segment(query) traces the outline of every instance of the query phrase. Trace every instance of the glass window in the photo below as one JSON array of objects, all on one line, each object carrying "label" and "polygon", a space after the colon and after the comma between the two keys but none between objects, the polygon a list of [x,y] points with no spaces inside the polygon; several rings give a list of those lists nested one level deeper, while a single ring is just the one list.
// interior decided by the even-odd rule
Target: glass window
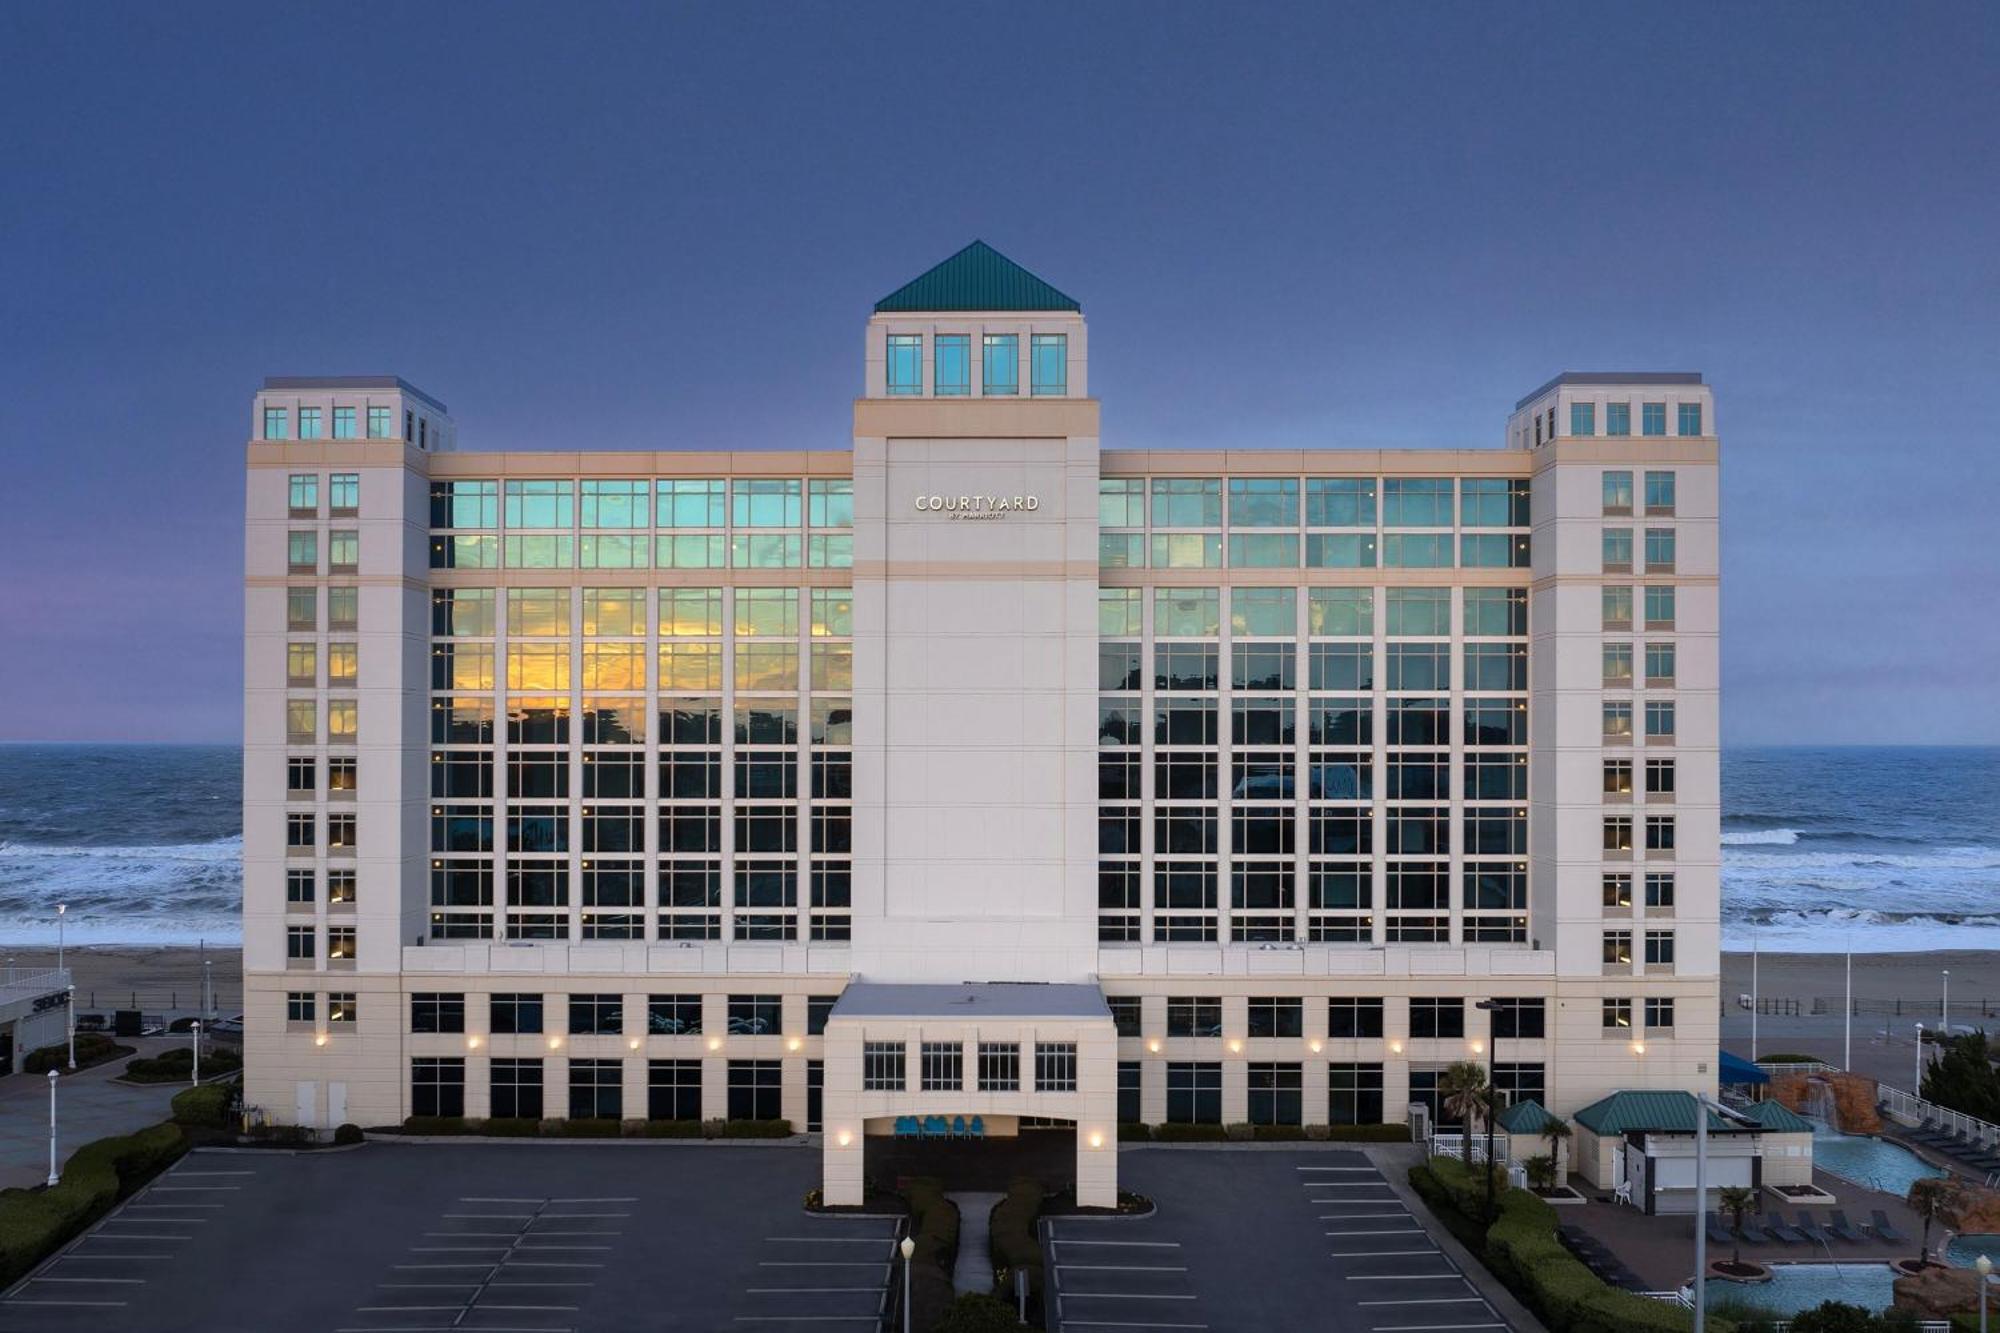
[{"label": "glass window", "polygon": [[1676,648],[1672,642],[1660,643],[1648,643],[1645,648],[1645,666],[1648,685],[1672,684],[1676,674]]},{"label": "glass window", "polygon": [[1676,474],[1671,471],[1649,471],[1644,474],[1646,512],[1657,515],[1674,514],[1676,507]]},{"label": "glass window", "polygon": [[1229,482],[1229,522],[1232,527],[1297,527],[1299,520],[1299,482],[1292,478],[1232,478]]},{"label": "glass window", "polygon": [[1156,568],[1220,568],[1222,563],[1222,538],[1215,534],[1187,533],[1155,534],[1151,537],[1152,565]]},{"label": "glass window", "polygon": [[1232,589],[1230,602],[1232,634],[1242,637],[1293,637],[1296,633],[1296,590],[1289,587],[1256,588],[1239,587]]},{"label": "glass window", "polygon": [[411,1059],[411,1110],[413,1115],[439,1117],[461,1117],[465,1110],[465,1061],[463,1057],[447,1057],[439,1058],[418,1057]]},{"label": "glass window", "polygon": [[1531,538],[1525,534],[1513,535],[1496,533],[1482,534],[1467,533],[1460,537],[1460,565],[1466,568],[1526,568],[1530,566]]},{"label": "glass window", "polygon": [[1384,1077],[1382,1064],[1332,1063],[1329,1067],[1329,1123],[1338,1125],[1382,1123],[1384,1114]]},{"label": "glass window", "polygon": [[1308,615],[1309,633],[1316,637],[1369,637],[1373,635],[1374,603],[1375,594],[1373,588],[1312,588],[1308,595]]},{"label": "glass window", "polygon": [[274,407],[266,407],[263,412],[263,425],[262,438],[269,440],[281,440],[289,438],[288,413],[287,409]]},{"label": "glass window", "polygon": [[1453,539],[1450,533],[1392,533],[1382,536],[1381,555],[1383,568],[1450,568],[1453,564]]},{"label": "glass window", "polygon": [[1239,568],[1297,568],[1299,564],[1299,540],[1296,534],[1232,534],[1228,538],[1229,566]]},{"label": "glass window", "polygon": [[570,528],[574,522],[574,483],[568,480],[507,480],[504,487],[504,512],[506,526],[510,528]]},{"label": "glass window", "polygon": [[1145,525],[1144,480],[1135,478],[1100,479],[1099,486],[1099,522],[1101,527],[1120,528],[1141,528]]},{"label": "glass window", "polygon": [[299,439],[304,440],[312,440],[322,438],[322,410],[318,407],[300,407],[299,412]]},{"label": "glass window", "polygon": [[1629,738],[1632,733],[1632,705],[1629,700],[1605,701],[1602,706],[1603,735],[1608,738]]},{"label": "glass window", "polygon": [[1463,590],[1463,633],[1469,637],[1502,637],[1525,636],[1527,632],[1527,591],[1523,588],[1469,587]]},{"label": "glass window", "polygon": [[888,334],[886,349],[886,389],[889,396],[920,395],[923,389],[922,334]]},{"label": "glass window", "polygon": [[1031,339],[1031,394],[1039,396],[1064,396],[1067,392],[1066,334],[1032,334]]},{"label": "glass window", "polygon": [[853,483],[849,480],[815,480],[808,482],[808,521],[810,526],[817,528],[849,528],[853,526]]},{"label": "glass window", "polygon": [[331,511],[334,516],[351,516],[359,511],[359,475],[354,473],[333,473],[329,480],[329,498]]},{"label": "glass window", "polygon": [[1610,586],[1602,589],[1601,604],[1602,629],[1630,628],[1633,611],[1633,589],[1627,586]]},{"label": "glass window", "polygon": [[920,1044],[920,1091],[962,1091],[964,1087],[964,1048],[962,1043],[925,1041]]},{"label": "glass window", "polygon": [[868,1091],[904,1091],[906,1087],[905,1063],[906,1049],[902,1042],[866,1041],[863,1045],[863,1090]]},{"label": "glass window", "polygon": [[1606,571],[1617,572],[1630,570],[1632,564],[1633,534],[1631,528],[1604,528],[1601,537],[1602,568]]},{"label": "glass window", "polygon": [[661,479],[657,484],[657,524],[664,528],[718,528],[724,526],[726,513],[726,483],[719,479]]},{"label": "glass window", "polygon": [[1467,527],[1529,527],[1530,481],[1524,478],[1465,478],[1460,482],[1461,504],[1461,525]]},{"label": "glass window", "polygon": [[1607,471],[1602,474],[1602,506],[1604,514],[1615,515],[1630,514],[1633,504],[1633,474],[1629,471]]},{"label": "glass window", "polygon": [[[1650,586],[1645,589],[1644,601],[1645,623],[1648,629],[1671,629],[1675,626],[1676,606],[1676,590],[1672,585],[1660,586]],[[1629,593],[1628,589],[1628,615],[1629,619]]]},{"label": "glass window", "polygon": [[1701,403],[1683,403],[1678,405],[1677,434],[1681,436],[1699,436],[1703,434],[1703,415]]},{"label": "glass window", "polygon": [[1648,528],[1645,532],[1645,553],[1647,570],[1658,572],[1673,571],[1676,563],[1676,534],[1673,528]]},{"label": "glass window", "polygon": [[970,339],[968,334],[937,334],[934,339],[933,396],[967,396],[970,392]]},{"label": "glass window", "polygon": [[1452,525],[1453,480],[1446,478],[1392,478],[1382,482],[1382,523],[1384,527],[1448,527]]},{"label": "glass window", "polygon": [[1170,1062],[1167,1069],[1167,1122],[1172,1123],[1220,1124],[1222,1115],[1221,1102],[1221,1064],[1217,1062]]},{"label": "glass window", "polygon": [[1078,1047],[1076,1042],[1036,1042],[1034,1050],[1035,1072],[1035,1090],[1039,1092],[1074,1092],[1077,1088],[1077,1065]]},{"label": "glass window", "polygon": [[333,439],[349,439],[356,437],[356,409],[350,406],[336,406],[332,409]]},{"label": "glass window", "polygon": [[1606,435],[1611,436],[1629,436],[1631,432],[1630,402],[1613,402],[1606,404]]},{"label": "glass window", "polygon": [[288,509],[294,517],[316,517],[318,510],[318,474],[291,474],[288,479]]},{"label": "glass window", "polygon": [[1662,402],[1648,402],[1642,404],[1642,434],[1646,436],[1664,436],[1666,432],[1666,404]]},{"label": "glass window", "polygon": [[287,544],[288,566],[291,572],[314,573],[318,568],[317,552],[318,546],[317,533],[310,531],[293,531],[288,533]]},{"label": "glass window", "polygon": [[1155,478],[1152,482],[1153,511],[1152,520],[1154,528],[1209,528],[1221,526],[1222,494],[1220,478]]},{"label": "glass window", "polygon": [[982,394],[989,396],[1012,395],[1019,393],[1019,337],[1013,334],[984,334],[983,339],[983,365]]},{"label": "glass window", "polygon": [[1307,478],[1306,483],[1306,526],[1311,527],[1355,527],[1372,528],[1376,526],[1376,481],[1372,478]]},{"label": "glass window", "polygon": [[1178,637],[1218,637],[1220,630],[1220,594],[1217,588],[1155,588],[1154,635],[1159,638]]},{"label": "glass window", "polygon": [[651,501],[652,484],[645,480],[603,480],[587,479],[581,482],[581,525],[586,528],[644,528],[652,526]]},{"label": "glass window", "polygon": [[370,406],[368,410],[367,420],[368,424],[368,437],[375,439],[391,438],[393,431],[393,410],[385,406]]},{"label": "glass window", "polygon": [[330,570],[353,570],[358,567],[358,531],[334,529],[329,534],[328,550]]},{"label": "glass window", "polygon": [[1450,588],[1424,588],[1396,587],[1387,590],[1387,609],[1386,632],[1390,637],[1407,636],[1444,636],[1450,634],[1451,592]]},{"label": "glass window", "polygon": [[739,528],[797,528],[802,524],[802,486],[800,481],[791,479],[738,479],[731,484],[732,524]]},{"label": "glass window", "polygon": [[1676,707],[1674,701],[1648,700],[1645,705],[1645,729],[1647,737],[1661,739],[1672,738],[1676,733]]},{"label": "glass window", "polygon": [[1573,436],[1592,436],[1596,435],[1595,418],[1595,405],[1590,403],[1572,403],[1570,411],[1570,425],[1569,434]]}]

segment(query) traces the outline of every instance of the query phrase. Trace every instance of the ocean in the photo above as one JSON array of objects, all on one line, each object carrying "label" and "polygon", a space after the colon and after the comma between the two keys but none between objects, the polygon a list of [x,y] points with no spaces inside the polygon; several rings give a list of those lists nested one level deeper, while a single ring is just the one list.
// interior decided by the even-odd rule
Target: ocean
[{"label": "ocean", "polygon": [[[2000,748],[1727,749],[1723,758],[1723,911],[1725,948],[1747,949],[1753,937],[1764,950],[1897,951],[2000,948]],[[230,944],[240,940],[240,751],[235,747],[0,745],[0,944],[53,943],[55,903],[71,905],[65,938],[76,943]]]}]

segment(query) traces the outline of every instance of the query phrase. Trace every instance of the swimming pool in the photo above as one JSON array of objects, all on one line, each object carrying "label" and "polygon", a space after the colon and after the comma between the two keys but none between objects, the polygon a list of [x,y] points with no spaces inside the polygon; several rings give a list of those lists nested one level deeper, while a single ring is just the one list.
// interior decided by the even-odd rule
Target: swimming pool
[{"label": "swimming pool", "polygon": [[1772,1265],[1772,1281],[1756,1285],[1710,1280],[1707,1295],[1710,1303],[1742,1305],[1785,1317],[1830,1301],[1840,1301],[1878,1312],[1892,1304],[1894,1273],[1886,1262],[1858,1262]]},{"label": "swimming pool", "polygon": [[1901,1144],[1885,1139],[1841,1133],[1821,1119],[1809,1117],[1814,1125],[1813,1142],[1814,1165],[1853,1183],[1902,1198],[1917,1179],[1945,1176],[1949,1172],[1926,1162]]},{"label": "swimming pool", "polygon": [[1945,1249],[1943,1256],[1947,1262],[1955,1266],[1971,1267],[1982,1253],[2000,1263],[2000,1235],[1986,1234],[1970,1234],[1953,1237]]}]

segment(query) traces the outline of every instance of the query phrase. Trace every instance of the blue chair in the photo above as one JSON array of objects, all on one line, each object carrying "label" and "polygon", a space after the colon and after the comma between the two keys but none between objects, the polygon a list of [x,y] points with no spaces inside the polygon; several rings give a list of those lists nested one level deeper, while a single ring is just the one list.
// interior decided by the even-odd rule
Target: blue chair
[{"label": "blue chair", "polygon": [[967,1136],[967,1127],[965,1118],[961,1115],[954,1117],[952,1124],[952,1136],[956,1138],[962,1138]]},{"label": "blue chair", "polygon": [[942,1138],[948,1136],[948,1123],[940,1116],[933,1115],[925,1118],[924,1125],[924,1133],[926,1137]]},{"label": "blue chair", "polygon": [[978,1138],[984,1138],[985,1132],[982,1116],[976,1115],[969,1121],[968,1132],[971,1137]]},{"label": "blue chair", "polygon": [[895,1121],[894,1132],[897,1137],[916,1137],[919,1133],[919,1126],[915,1117],[909,1116],[899,1116]]}]

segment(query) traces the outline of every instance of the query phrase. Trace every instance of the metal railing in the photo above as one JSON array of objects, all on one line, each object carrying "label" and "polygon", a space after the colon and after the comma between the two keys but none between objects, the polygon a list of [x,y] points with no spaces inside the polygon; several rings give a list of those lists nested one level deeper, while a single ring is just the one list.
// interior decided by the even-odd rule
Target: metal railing
[{"label": "metal railing", "polygon": [[[1429,1155],[1448,1157],[1464,1161],[1467,1136],[1463,1133],[1438,1133],[1431,1136],[1429,1143]],[[1476,1163],[1486,1162],[1486,1137],[1483,1131],[1474,1131],[1471,1135],[1471,1160]],[[1494,1160],[1502,1165],[1510,1163],[1508,1136],[1496,1132],[1494,1139]]]},{"label": "metal railing", "polygon": [[67,988],[70,983],[70,972],[56,969],[6,967],[0,969],[0,973],[4,973],[4,980],[0,980],[0,999],[9,1000],[39,995]]},{"label": "metal railing", "polygon": [[1912,1128],[1929,1121],[1939,1127],[1969,1137],[1982,1146],[1992,1147],[2000,1143],[2000,1126],[1928,1101],[1914,1093],[1878,1082],[1877,1089],[1881,1107],[1893,1119]]},{"label": "metal railing", "polygon": [[1840,1067],[1823,1061],[1757,1061],[1758,1067],[1774,1077],[1786,1075],[1808,1075],[1820,1073],[1842,1072]]}]

